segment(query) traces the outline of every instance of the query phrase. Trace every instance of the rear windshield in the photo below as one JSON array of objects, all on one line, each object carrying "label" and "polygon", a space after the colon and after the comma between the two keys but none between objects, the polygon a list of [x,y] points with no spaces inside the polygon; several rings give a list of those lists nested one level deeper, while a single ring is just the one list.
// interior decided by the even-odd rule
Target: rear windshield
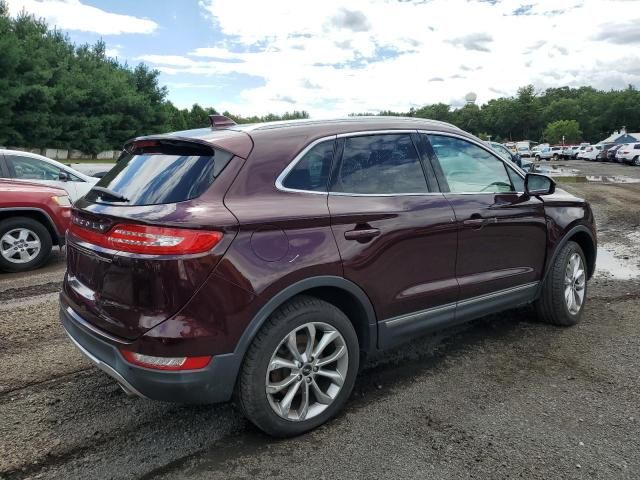
[{"label": "rear windshield", "polygon": [[148,142],[147,146],[123,152],[116,164],[96,185],[86,196],[87,200],[98,203],[116,204],[126,206],[151,205],[175,203],[199,197],[211,185],[233,156],[228,152],[194,144],[174,143]]}]

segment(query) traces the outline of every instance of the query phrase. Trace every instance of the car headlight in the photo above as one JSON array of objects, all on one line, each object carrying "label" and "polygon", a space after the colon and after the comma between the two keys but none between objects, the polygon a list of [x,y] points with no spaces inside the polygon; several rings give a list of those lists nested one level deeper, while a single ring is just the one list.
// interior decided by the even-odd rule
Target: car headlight
[{"label": "car headlight", "polygon": [[71,203],[69,197],[65,195],[66,196],[55,196],[51,197],[54,202],[61,206],[71,206]]}]

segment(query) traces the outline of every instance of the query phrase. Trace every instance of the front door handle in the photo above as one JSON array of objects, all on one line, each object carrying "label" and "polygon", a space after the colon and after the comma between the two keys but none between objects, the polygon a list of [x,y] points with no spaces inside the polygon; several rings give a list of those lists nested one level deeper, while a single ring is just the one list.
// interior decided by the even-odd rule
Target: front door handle
[{"label": "front door handle", "polygon": [[463,221],[463,225],[468,228],[470,228],[478,230],[489,224],[498,222],[498,219],[496,217],[486,218],[482,218],[478,216],[472,215],[472,217],[468,219]]},{"label": "front door handle", "polygon": [[380,235],[380,230],[376,228],[368,228],[366,229],[356,229],[348,231],[345,231],[344,235],[345,239],[349,240],[353,240],[362,241],[369,240]]}]

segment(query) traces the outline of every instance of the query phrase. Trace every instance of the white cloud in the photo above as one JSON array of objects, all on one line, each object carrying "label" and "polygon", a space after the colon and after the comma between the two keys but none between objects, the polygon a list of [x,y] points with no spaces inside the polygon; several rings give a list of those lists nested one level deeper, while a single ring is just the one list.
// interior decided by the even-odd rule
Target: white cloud
[{"label": "white cloud", "polygon": [[92,6],[83,4],[80,0],[8,0],[9,11],[11,15],[15,16],[23,10],[40,18],[45,18],[50,25],[63,29],[97,33],[103,35],[116,35],[128,33],[135,33],[148,34],[154,32],[159,26],[151,20],[127,15],[111,13]]},{"label": "white cloud", "polygon": [[121,52],[123,48],[123,46],[119,44],[115,44],[117,45],[112,45],[106,48],[105,49],[105,55],[109,57],[113,57],[113,58],[121,56]]},{"label": "white cloud", "polygon": [[[264,86],[242,90],[240,101],[215,103],[214,107],[245,114],[306,108],[315,116],[331,116],[376,109],[406,110],[411,106],[442,102],[458,104],[468,91],[476,92],[480,102],[515,92],[518,87],[531,83],[539,87],[592,84],[601,88],[620,87],[624,82],[640,84],[638,45],[624,42],[637,38],[634,31],[612,36],[610,26],[620,22],[620,11],[607,0],[526,0],[529,6],[522,8],[522,0],[503,0],[495,3],[467,0],[434,0],[427,2],[376,0],[351,0],[346,10],[343,0],[257,2],[250,0],[202,0],[199,5],[226,40],[177,56],[148,55],[140,57],[169,75],[216,76],[230,74],[245,74],[264,78]],[[625,25],[637,25],[640,18],[640,1],[624,4]]]}]

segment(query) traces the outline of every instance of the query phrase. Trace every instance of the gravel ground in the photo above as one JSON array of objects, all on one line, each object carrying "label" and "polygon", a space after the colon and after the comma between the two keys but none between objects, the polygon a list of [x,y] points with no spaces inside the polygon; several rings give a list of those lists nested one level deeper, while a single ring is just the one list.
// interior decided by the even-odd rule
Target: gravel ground
[{"label": "gravel ground", "polygon": [[[64,254],[57,251],[46,268],[27,274],[0,276],[0,478],[150,478],[230,479],[253,478],[541,478],[640,478],[640,288],[640,277],[631,278],[640,267],[638,244],[640,237],[640,183],[614,183],[601,180],[562,184],[566,188],[590,200],[597,217],[605,262],[589,285],[589,300],[582,323],[566,330],[537,323],[528,307],[485,318],[466,326],[421,339],[367,362],[344,413],[327,425],[296,439],[275,442],[255,429],[230,405],[182,406],[127,397],[108,377],[90,365],[67,340],[57,320],[57,293],[64,270]],[[621,175],[640,180],[640,168],[574,161],[553,163],[580,170],[580,175]],[[631,275],[617,275],[630,268]]]}]

